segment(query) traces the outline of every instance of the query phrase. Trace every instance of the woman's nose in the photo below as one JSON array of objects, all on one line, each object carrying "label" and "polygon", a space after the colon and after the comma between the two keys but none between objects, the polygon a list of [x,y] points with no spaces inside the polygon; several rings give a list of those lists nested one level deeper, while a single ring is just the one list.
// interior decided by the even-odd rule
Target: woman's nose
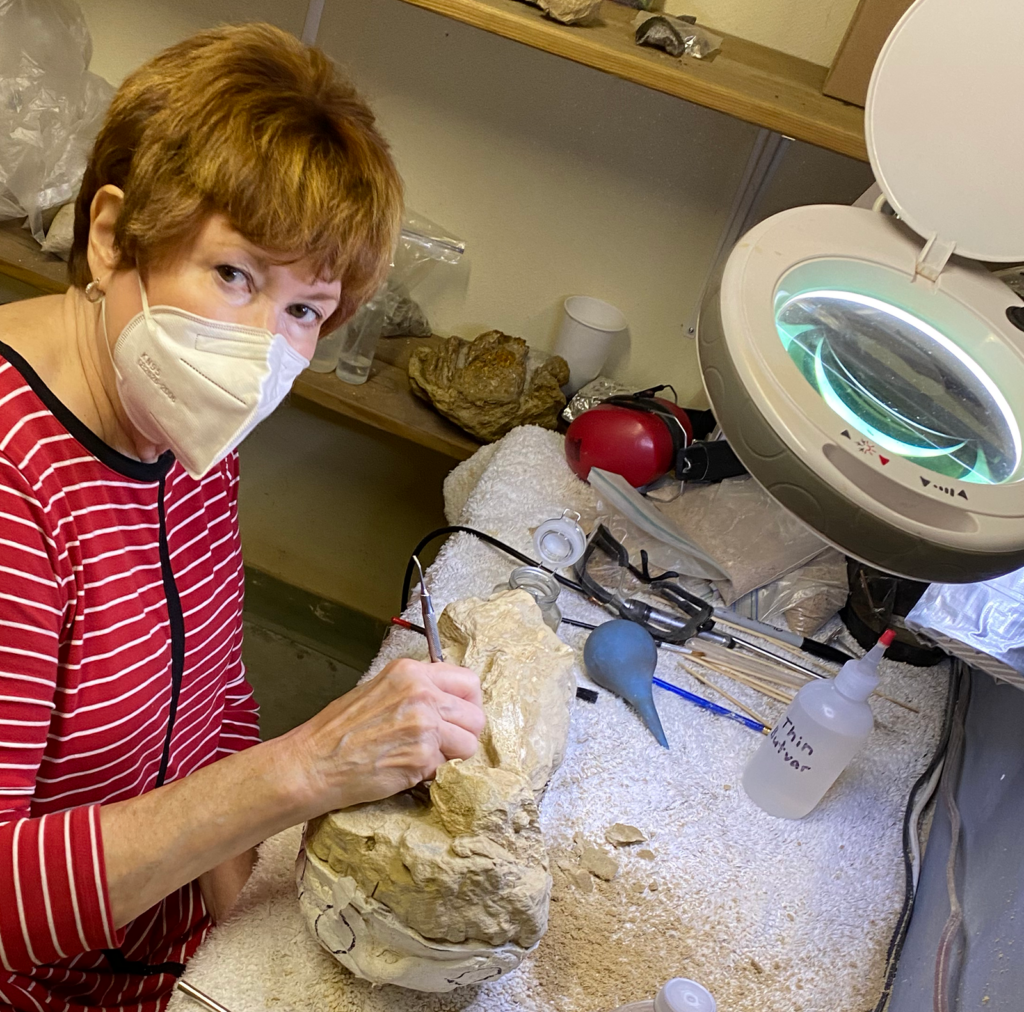
[{"label": "woman's nose", "polygon": [[271,300],[260,298],[255,300],[246,307],[239,322],[246,326],[266,330],[273,334],[279,332],[280,314],[278,308]]}]

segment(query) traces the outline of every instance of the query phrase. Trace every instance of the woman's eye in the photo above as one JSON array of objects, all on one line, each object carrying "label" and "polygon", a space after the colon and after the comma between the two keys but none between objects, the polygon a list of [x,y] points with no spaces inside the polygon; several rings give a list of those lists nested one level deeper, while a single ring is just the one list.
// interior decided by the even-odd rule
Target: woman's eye
[{"label": "woman's eye", "polygon": [[222,264],[215,268],[222,281],[230,285],[235,286],[242,284],[248,284],[248,276],[243,270],[228,264]]},{"label": "woman's eye", "polygon": [[303,304],[296,304],[288,307],[288,313],[301,322],[313,324],[319,324],[323,319],[322,313],[310,306]]}]

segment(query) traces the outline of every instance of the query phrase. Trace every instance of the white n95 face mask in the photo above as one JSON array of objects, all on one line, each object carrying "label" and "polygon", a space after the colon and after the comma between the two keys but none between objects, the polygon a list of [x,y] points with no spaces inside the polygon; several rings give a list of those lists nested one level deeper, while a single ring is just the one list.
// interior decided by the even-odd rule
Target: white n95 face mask
[{"label": "white n95 face mask", "polygon": [[131,422],[151,441],[168,446],[192,478],[201,478],[239,444],[247,434],[276,408],[309,361],[291,347],[284,337],[264,329],[208,319],[171,306],[150,306],[140,278],[143,310],[124,327],[112,350],[119,397]]}]

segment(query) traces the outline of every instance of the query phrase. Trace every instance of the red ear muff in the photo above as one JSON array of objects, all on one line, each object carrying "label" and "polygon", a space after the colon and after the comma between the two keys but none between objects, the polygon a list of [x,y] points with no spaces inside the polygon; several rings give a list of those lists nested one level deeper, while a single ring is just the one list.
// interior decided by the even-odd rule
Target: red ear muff
[{"label": "red ear muff", "polygon": [[576,475],[586,481],[592,466],[621,475],[634,487],[646,486],[674,468],[678,454],[692,440],[692,426],[684,410],[661,398],[625,396],[612,398],[579,415],[571,424],[566,434],[565,451],[568,464]]}]

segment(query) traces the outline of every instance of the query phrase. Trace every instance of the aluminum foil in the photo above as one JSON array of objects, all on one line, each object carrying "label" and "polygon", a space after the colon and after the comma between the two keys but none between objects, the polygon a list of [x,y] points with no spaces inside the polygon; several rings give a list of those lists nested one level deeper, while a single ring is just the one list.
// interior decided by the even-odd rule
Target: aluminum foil
[{"label": "aluminum foil", "polygon": [[634,389],[606,377],[600,376],[581,387],[562,411],[561,417],[568,423],[590,408],[613,396],[632,394]]},{"label": "aluminum foil", "polygon": [[971,584],[931,584],[905,619],[908,628],[933,640],[945,650],[999,678],[1024,687],[1020,674],[1024,672],[1024,568],[992,580]]}]

